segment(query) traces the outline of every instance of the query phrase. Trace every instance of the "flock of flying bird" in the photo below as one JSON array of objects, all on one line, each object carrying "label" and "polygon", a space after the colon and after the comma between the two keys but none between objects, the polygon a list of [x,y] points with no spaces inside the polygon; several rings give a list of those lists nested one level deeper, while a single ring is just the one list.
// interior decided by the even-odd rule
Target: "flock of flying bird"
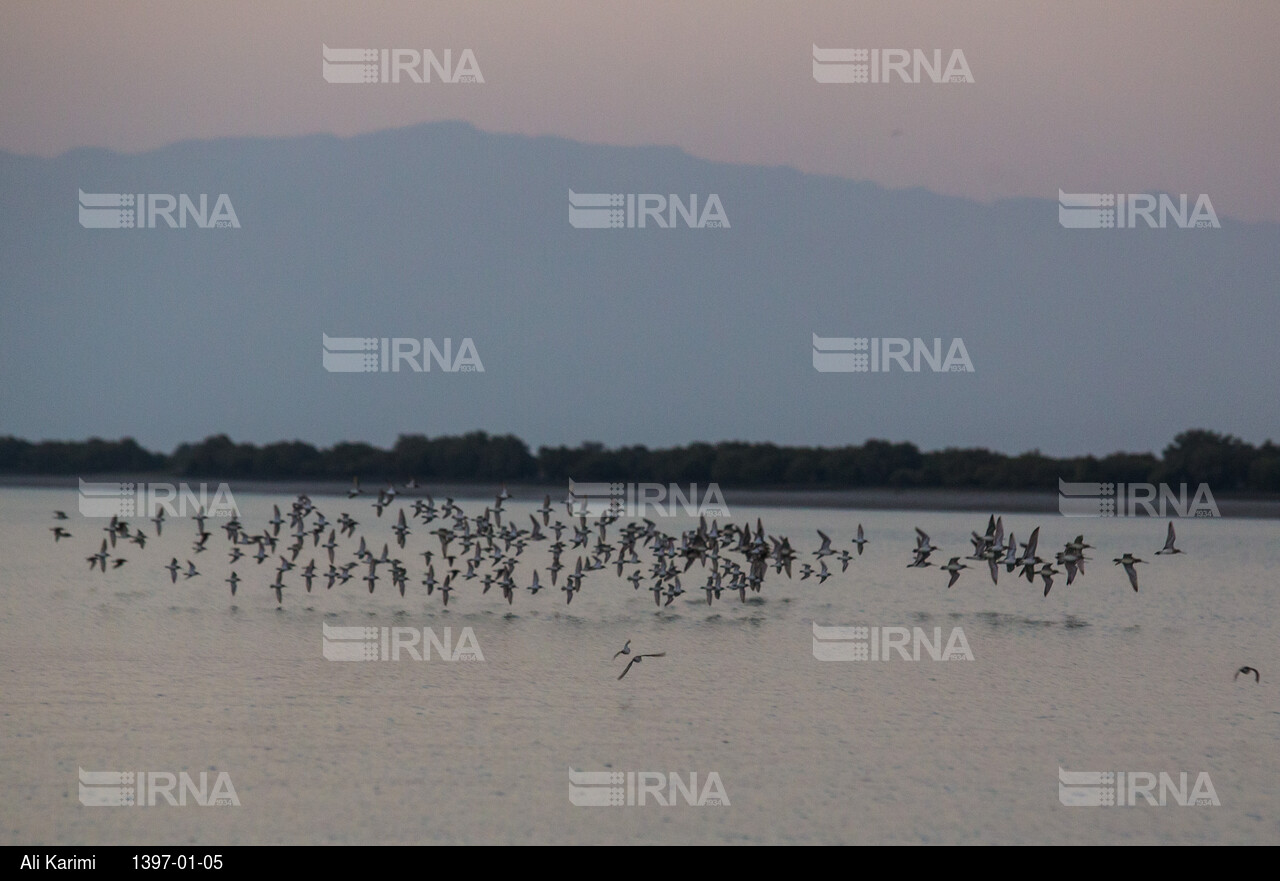
[{"label": "flock of flying bird", "polygon": [[[993,583],[998,583],[999,566],[1004,565],[1008,574],[1018,569],[1030,584],[1038,575],[1044,583],[1044,596],[1048,595],[1053,585],[1055,576],[1065,573],[1068,586],[1085,571],[1085,550],[1095,546],[1085,543],[1082,533],[1064,545],[1063,550],[1056,552],[1053,562],[1037,557],[1039,526],[1032,532],[1027,542],[1019,544],[1012,531],[1005,537],[1002,518],[993,516],[989,520],[984,534],[970,533],[974,552],[963,559],[987,563]],[[907,568],[921,568],[929,566],[928,557],[938,548],[932,544],[929,535],[917,527],[917,541],[914,560]],[[1113,559],[1113,564],[1122,566],[1134,591],[1140,590],[1135,565],[1147,563],[1126,551],[1122,556]],[[960,571],[970,567],[955,556],[939,569],[949,573],[948,588],[954,586],[960,576]],[[1176,545],[1175,528],[1170,520],[1164,545],[1155,555],[1172,555],[1184,553]],[[823,548],[829,550],[829,540],[819,531],[824,541]],[[1055,563],[1062,566],[1061,570],[1053,568]]]},{"label": "flock of flying bird", "polygon": [[[612,568],[638,591],[643,584],[659,607],[669,606],[686,592],[680,581],[697,562],[706,574],[706,582],[693,589],[704,591],[708,605],[732,591],[745,603],[748,590],[759,593],[770,570],[791,578],[799,555],[786,536],[767,535],[759,518],[754,528],[700,518],[698,526],[675,535],[660,530],[651,519],[632,520],[610,531],[620,518],[610,510],[588,517],[586,502],[569,495],[563,502],[567,524],[548,494],[524,527],[504,518],[504,502],[511,498],[505,487],[480,514],[469,516],[449,497],[439,506],[428,492],[408,504],[397,503],[398,490],[391,486],[379,491],[371,506],[379,520],[388,508],[398,505],[391,529],[398,550],[404,550],[415,527],[437,525],[426,533],[438,538],[439,548],[420,551],[425,569],[421,582],[429,596],[438,591],[445,607],[462,582],[478,581],[483,594],[496,587],[510,605],[519,591],[535,595],[547,588],[535,566],[524,585],[515,577],[519,558],[531,545],[547,542],[552,561],[545,571],[553,590],[569,565],[561,560],[567,550],[577,559],[558,587],[570,604],[591,573]],[[220,525],[228,540],[231,566],[262,565],[273,555],[280,559],[268,584],[282,607],[287,573],[294,572],[309,593],[322,580],[327,590],[351,581],[360,566],[370,595],[384,575],[403,598],[411,574],[405,561],[392,553],[388,541],[376,555],[361,533],[354,551],[348,550],[360,523],[345,511],[332,523],[306,494],[298,496],[285,516],[278,505],[260,532],[251,532],[234,516]],[[948,574],[947,589],[955,586],[963,569],[987,567],[994,584],[1002,567],[1033,582],[1039,576],[1047,597],[1057,576],[1065,572],[1067,586],[1085,572],[1086,550],[1093,548],[1080,534],[1047,560],[1038,556],[1039,526],[1022,543],[992,514],[983,533],[971,532],[973,568],[954,555],[938,569]],[[129,561],[114,552],[129,542],[144,550],[149,538],[142,528],[112,516],[99,550],[86,558],[91,569],[116,570]],[[842,574],[856,557],[847,547],[835,551],[830,535],[817,529],[820,544],[811,561],[799,562],[800,579],[824,582],[833,575],[825,558],[840,561]],[[918,526],[910,569],[926,568],[938,546]],[[202,576],[194,562],[173,557],[164,568],[173,583]],[[205,528],[209,516],[200,509],[193,518],[197,527],[192,555],[207,551],[212,533]],[[1135,593],[1139,588],[1136,565],[1147,563],[1128,551],[1112,561],[1123,568]],[[1170,520],[1164,545],[1155,555],[1181,555]],[[859,557],[869,542],[860,523],[851,542]],[[166,522],[162,507],[150,519],[158,540]],[[233,568],[227,581],[233,598],[244,579]],[[660,652],[632,656],[619,679],[644,658],[665,656]],[[51,528],[56,542],[73,536],[60,523]],[[357,479],[346,496],[352,501],[363,494]],[[312,552],[305,566],[298,562],[309,544]],[[1239,673],[1261,676],[1253,667],[1241,667]],[[614,657],[631,654],[630,641]],[[67,521],[66,512],[54,511],[55,520]],[[643,548],[651,559],[646,563],[639,555]],[[353,558],[339,562],[339,551]],[[405,489],[419,489],[414,480]]]},{"label": "flock of flying bird", "polygon": [[[478,581],[484,594],[496,587],[510,605],[519,591],[535,595],[548,587],[534,566],[526,583],[517,584],[517,562],[528,546],[547,542],[552,562],[544,569],[551,588],[558,588],[570,604],[592,572],[614,568],[618,577],[634,566],[627,579],[637,591],[648,578],[655,605],[667,607],[686,592],[680,579],[696,562],[710,569],[703,589],[709,605],[726,591],[737,592],[745,603],[747,591],[759,592],[771,565],[790,576],[796,555],[787,538],[767,537],[759,519],[755,529],[701,519],[697,528],[674,535],[661,531],[651,519],[629,522],[609,532],[620,517],[608,511],[589,518],[585,501],[570,496],[563,501],[567,524],[547,494],[525,527],[504,518],[504,502],[511,497],[505,487],[481,514],[470,516],[450,497],[438,505],[429,493],[397,508],[391,527],[397,549],[406,550],[408,536],[420,525],[439,540],[439,548],[420,551],[425,569],[421,582],[429,596],[438,590],[444,606],[463,582]],[[322,580],[327,590],[352,580],[359,570],[370,594],[385,576],[403,597],[410,578],[409,565],[385,543],[377,555],[361,533],[357,548],[350,550],[359,522],[345,511],[332,523],[307,495],[299,495],[285,516],[277,504],[261,532],[252,532],[235,516],[219,526],[226,534],[232,567],[247,559],[261,565],[274,555],[280,559],[270,586],[282,606],[287,574],[296,570],[308,593]],[[91,569],[119,568],[129,560],[116,554],[119,544],[131,542],[144,549],[149,537],[142,528],[112,516],[99,550],[86,558]],[[202,576],[193,560],[174,557],[164,567],[173,583]],[[201,509],[195,515],[196,533],[192,549],[195,556],[209,549],[208,515]],[[392,485],[378,493],[372,504],[377,519],[397,501],[398,490]],[[150,518],[157,538],[164,534],[164,509]],[[227,582],[234,598],[243,579],[233,567]],[[55,542],[72,536],[61,524],[52,527]],[[348,500],[363,495],[357,480],[348,494]],[[572,568],[561,559],[567,550],[577,556]],[[865,543],[860,525],[856,542],[859,555]],[[304,566],[299,559],[309,545],[313,552]],[[846,551],[841,555],[846,569],[851,555]],[[66,520],[66,513],[57,510],[55,519]],[[639,557],[642,550],[652,559],[647,563]],[[810,568],[806,563],[802,577],[809,578]]]},{"label": "flock of flying bird", "polygon": [[[519,591],[535,595],[547,587],[534,566],[526,584],[517,583],[517,560],[530,545],[550,541],[551,564],[545,570],[552,588],[558,587],[570,604],[591,573],[612,568],[638,591],[643,585],[659,607],[668,606],[687,592],[680,579],[697,562],[705,572],[705,582],[692,589],[703,591],[709,606],[725,592],[737,592],[744,603],[748,591],[759,592],[770,569],[791,578],[799,556],[787,536],[767,535],[759,518],[755,528],[700,518],[698,526],[675,535],[661,531],[651,519],[632,520],[609,532],[620,517],[607,510],[589,518],[585,502],[570,495],[563,502],[567,523],[559,518],[548,494],[525,527],[504,518],[504,504],[511,496],[504,487],[482,514],[468,516],[451,497],[438,505],[429,493],[398,506],[391,528],[397,549],[405,550],[408,537],[419,524],[439,540],[439,548],[420,551],[425,569],[421,582],[429,596],[438,590],[445,606],[462,582],[478,581],[484,594],[496,587],[510,605]],[[269,587],[283,606],[286,573],[295,572],[309,594],[319,581],[328,589],[351,581],[360,566],[370,594],[385,576],[403,597],[410,578],[409,566],[384,543],[380,553],[373,552],[362,533],[350,559],[339,563],[340,541],[355,541],[358,521],[345,511],[332,523],[307,495],[299,495],[285,516],[278,505],[260,532],[250,532],[235,516],[223,523],[232,566],[249,559],[260,567],[273,555],[280,559]],[[1049,561],[1038,556],[1039,526],[1021,544],[994,514],[982,534],[972,532],[972,553],[962,559],[986,564],[994,584],[1001,566],[1032,581],[1041,577],[1047,597],[1057,576],[1065,572],[1067,586],[1084,573],[1089,545],[1080,534]],[[121,543],[134,543],[142,551],[149,539],[143,529],[112,516],[99,550],[86,558],[92,570],[118,569],[129,560],[115,553]],[[844,573],[855,556],[848,547],[835,551],[830,535],[818,529],[819,545],[812,562],[799,561],[799,579],[824,582],[834,574],[825,559],[832,556]],[[918,527],[910,568],[926,568],[938,546]],[[173,557],[164,567],[173,583],[202,576],[194,562]],[[200,509],[193,518],[197,528],[192,555],[209,550],[208,515]],[[1135,566],[1147,562],[1127,552],[1112,562],[1122,566],[1134,591],[1139,587]],[[391,486],[379,491],[372,505],[378,519],[397,501],[398,490]],[[955,555],[938,568],[949,575],[947,588],[954,586],[968,565]],[[1180,554],[1171,520],[1164,547],[1155,554]],[[859,557],[869,542],[860,523],[851,542]],[[164,508],[150,518],[157,539],[164,533]],[[233,598],[243,579],[234,568],[227,579]],[[61,524],[51,527],[56,542],[72,536]],[[566,550],[577,555],[571,571],[559,577],[570,566],[561,560]],[[350,501],[363,494],[356,480],[347,495]],[[312,554],[304,566],[298,561],[310,544]],[[57,510],[55,519],[66,520],[66,513]],[[648,563],[639,556],[647,548]]]}]

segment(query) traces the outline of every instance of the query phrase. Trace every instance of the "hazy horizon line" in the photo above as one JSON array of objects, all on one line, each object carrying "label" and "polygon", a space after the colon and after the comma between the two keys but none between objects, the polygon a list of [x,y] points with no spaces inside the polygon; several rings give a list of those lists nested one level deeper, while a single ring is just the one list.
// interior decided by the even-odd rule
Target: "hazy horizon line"
[{"label": "hazy horizon line", "polygon": [[[257,142],[278,143],[316,138],[324,138],[342,142],[377,137],[419,129],[460,127],[485,135],[529,142],[546,141],[613,150],[670,150],[690,159],[712,165],[743,169],[782,170],[810,179],[827,179],[873,187],[886,193],[924,192],[934,197],[987,207],[1024,202],[1056,202],[1054,195],[1007,195],[985,199],[933,189],[923,184],[895,186],[867,177],[852,177],[833,172],[807,171],[792,163],[759,163],[717,158],[697,153],[677,144],[652,142],[624,144],[587,140],[556,134],[530,135],[515,131],[489,129],[462,118],[430,120],[346,134],[329,131],[318,131],[301,134],[230,135],[205,138],[182,138],[151,147],[132,151],[103,146],[76,146],[55,154],[23,153],[0,147],[0,156],[44,162],[53,162],[82,153],[97,153],[125,157],[140,157],[190,145],[210,144],[218,142]],[[1219,219],[1228,218],[1237,223],[1253,225],[1280,225],[1280,220],[1240,218],[1226,211],[1219,211]],[[1178,195],[1174,191],[1155,187],[1131,190],[1136,193]]]}]

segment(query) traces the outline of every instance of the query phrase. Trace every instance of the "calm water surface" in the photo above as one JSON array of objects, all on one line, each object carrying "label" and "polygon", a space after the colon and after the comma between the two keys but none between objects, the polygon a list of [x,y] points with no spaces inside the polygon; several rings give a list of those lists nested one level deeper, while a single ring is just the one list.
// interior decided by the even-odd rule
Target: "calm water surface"
[{"label": "calm water surface", "polygon": [[[860,521],[870,541],[863,556],[822,585],[773,575],[745,605],[732,593],[708,608],[698,565],[681,580],[689,593],[663,610],[609,570],[592,573],[570,607],[557,588],[507,604],[496,589],[482,596],[479,579],[462,584],[446,609],[419,584],[424,568],[418,550],[440,548],[431,525],[414,524],[405,552],[395,548],[390,512],[379,521],[366,498],[315,497],[330,521],[350,510],[376,552],[385,541],[410,566],[410,585],[401,599],[383,572],[372,597],[362,581],[306,592],[296,572],[287,573],[283,608],[268,588],[280,556],[235,564],[243,581],[233,601],[225,534],[210,520],[209,551],[193,554],[194,522],[173,520],[144,549],[122,544],[123,568],[90,573],[85,558],[101,544],[103,522],[79,516],[74,491],[0,488],[0,704],[5,748],[0,755],[0,839],[8,844],[187,843],[996,843],[1055,842],[1280,843],[1280,626],[1277,622],[1280,523],[1268,520],[1179,520],[1179,557],[1152,556],[1164,539],[1165,522],[1012,515],[1004,521],[1022,541],[1039,525],[1041,557],[1083,531],[1096,559],[1070,589],[1059,579],[1046,599],[1041,584],[969,569],[951,591],[938,569],[907,570],[918,524],[944,549],[933,560],[969,553],[968,534],[985,526],[986,516],[922,511],[734,510],[736,523],[762,516],[769,534],[788,535],[804,560],[818,547],[818,527],[846,548]],[[84,807],[78,797],[78,769],[228,773],[241,806]],[[472,630],[484,661],[331,662],[322,656],[322,624]],[[1218,806],[1063,807],[1058,796],[1058,770],[1209,774]],[[568,769],[719,774],[729,805],[580,807],[570,803]],[[813,657],[812,624],[961,629],[974,660],[822,662]],[[237,494],[243,522],[256,533],[285,496]],[[610,660],[628,638],[636,651],[666,651],[617,680],[625,659]],[[1110,559],[1127,550],[1143,557],[1138,594]],[[173,585],[162,566],[174,556],[195,561],[202,575]],[[530,562],[548,563],[544,543],[522,556],[516,582],[528,585]],[[52,541],[53,509],[67,510],[72,539]],[[536,502],[512,502],[506,515],[526,525]],[[1231,678],[1244,663],[1262,670],[1261,684]],[[694,521],[675,517],[660,524],[674,533]],[[325,558],[309,541],[298,562]],[[470,515],[483,511],[483,501],[462,502]]]}]

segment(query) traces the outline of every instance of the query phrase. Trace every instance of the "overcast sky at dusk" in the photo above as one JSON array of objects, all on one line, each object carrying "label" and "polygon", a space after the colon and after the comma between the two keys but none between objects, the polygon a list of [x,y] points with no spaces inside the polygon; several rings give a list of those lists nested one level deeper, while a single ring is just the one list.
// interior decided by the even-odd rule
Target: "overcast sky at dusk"
[{"label": "overcast sky at dusk", "polygon": [[[57,2],[7,2],[0,10],[0,150],[48,157],[80,146],[137,152],[187,139],[332,133],[346,135],[445,119],[466,120],[487,131],[558,136],[607,145],[664,144],[719,161],[775,165],[984,200],[1013,196],[1056,197],[1056,191],[1208,193],[1219,215],[1248,220],[1280,220],[1279,150],[1280,4],[1273,2],[662,3],[526,2],[279,3]],[[472,49],[485,81],[483,87],[336,89],[320,78],[321,47]],[[962,50],[976,82],[970,85],[817,86],[810,72],[814,46]]]}]

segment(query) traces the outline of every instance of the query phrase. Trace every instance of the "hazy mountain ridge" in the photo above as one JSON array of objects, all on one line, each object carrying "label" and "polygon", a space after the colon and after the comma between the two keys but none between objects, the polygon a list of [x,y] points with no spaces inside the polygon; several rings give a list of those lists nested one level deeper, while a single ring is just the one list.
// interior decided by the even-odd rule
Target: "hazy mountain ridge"
[{"label": "hazy mountain ridge", "polygon": [[[454,434],[473,429],[518,435],[533,444],[665,445],[730,438],[828,447],[888,436],[929,448],[984,446],[1009,452],[1038,448],[1052,454],[1158,447],[1188,424],[1206,424],[1257,443],[1275,434],[1275,285],[1280,276],[1280,226],[1234,222],[1220,204],[1221,230],[1067,230],[1058,225],[1055,200],[1012,200],[990,204],[797,172],[704,161],[669,147],[613,147],[481,132],[463,123],[440,123],[347,138],[218,139],[136,154],[81,149],[49,160],[0,153],[0,376],[0,432],[32,437],[134,436],[151,448],[219,433],[257,442],[300,436],[320,445],[353,438],[386,445],[401,433]],[[76,216],[76,191],[229,195],[240,229],[83,230]],[[963,339],[974,373],[818,374],[811,362],[812,334],[825,336]],[[339,374],[321,368],[321,335],[473,339],[484,372]],[[725,229],[574,229],[568,222],[568,192],[718,195],[730,223]],[[1047,179],[1046,194],[1072,185]]]}]

